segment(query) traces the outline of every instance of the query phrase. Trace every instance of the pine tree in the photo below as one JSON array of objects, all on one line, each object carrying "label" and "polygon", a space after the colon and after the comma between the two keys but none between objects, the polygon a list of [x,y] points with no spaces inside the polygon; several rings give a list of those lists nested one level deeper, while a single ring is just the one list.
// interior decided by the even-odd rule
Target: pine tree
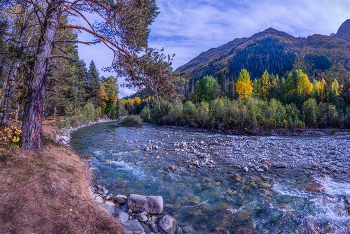
[{"label": "pine tree", "polygon": [[97,69],[95,64],[94,61],[91,61],[89,67],[87,74],[86,84],[87,86],[87,90],[89,91],[88,98],[94,105],[99,105],[100,103],[98,97],[99,97],[100,87],[100,79],[98,69]]}]

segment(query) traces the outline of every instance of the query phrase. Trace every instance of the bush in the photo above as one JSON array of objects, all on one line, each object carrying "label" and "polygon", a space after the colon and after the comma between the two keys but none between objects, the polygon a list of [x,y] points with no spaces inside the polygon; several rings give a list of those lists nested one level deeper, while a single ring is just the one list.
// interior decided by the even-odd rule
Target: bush
[{"label": "bush", "polygon": [[184,104],[183,109],[183,115],[185,124],[189,126],[197,127],[197,110],[195,106],[191,101],[188,101]]},{"label": "bush", "polygon": [[202,101],[198,107],[198,117],[199,125],[202,127],[206,127],[208,125],[210,116],[209,115],[209,105],[208,103],[203,101],[203,103]]},{"label": "bush", "polygon": [[170,110],[168,114],[163,118],[163,122],[166,124],[175,125],[179,125],[183,117],[183,105],[181,104],[173,104],[170,106]]},{"label": "bush", "polygon": [[141,118],[145,121],[150,121],[150,110],[148,106],[145,106],[141,112]]},{"label": "bush", "polygon": [[141,117],[137,115],[138,116],[131,116],[125,117],[125,118],[121,120],[119,124],[121,125],[128,126],[140,126],[142,125],[142,121]]}]

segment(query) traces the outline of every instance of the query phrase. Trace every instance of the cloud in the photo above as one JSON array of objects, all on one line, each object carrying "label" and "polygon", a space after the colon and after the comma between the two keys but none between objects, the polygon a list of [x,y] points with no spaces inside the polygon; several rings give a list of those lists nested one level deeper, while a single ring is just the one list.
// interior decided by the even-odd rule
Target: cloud
[{"label": "cloud", "polygon": [[119,93],[118,98],[121,99],[128,96],[133,95],[135,92],[136,94],[136,91],[125,87],[119,87]]}]

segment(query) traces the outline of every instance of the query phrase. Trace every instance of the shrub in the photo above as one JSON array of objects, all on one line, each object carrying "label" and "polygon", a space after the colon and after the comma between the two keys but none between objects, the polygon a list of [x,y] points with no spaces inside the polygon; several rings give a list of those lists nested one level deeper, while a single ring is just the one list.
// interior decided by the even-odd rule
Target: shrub
[{"label": "shrub", "polygon": [[203,103],[202,101],[198,107],[198,117],[199,125],[202,127],[206,127],[208,125],[209,121],[209,105],[208,103],[203,101]]},{"label": "shrub", "polygon": [[195,105],[190,101],[188,101],[184,104],[183,109],[183,115],[185,124],[189,126],[197,127],[197,111]]},{"label": "shrub", "polygon": [[136,116],[130,116],[126,117],[119,122],[120,125],[129,126],[141,126],[142,124],[142,120],[140,116],[138,115]]},{"label": "shrub", "polygon": [[145,121],[150,121],[150,110],[148,106],[145,106],[141,112],[141,118]]},{"label": "shrub", "polygon": [[183,117],[183,105],[181,104],[174,104],[170,105],[170,110],[168,114],[163,118],[163,122],[167,124],[174,125],[179,125]]}]

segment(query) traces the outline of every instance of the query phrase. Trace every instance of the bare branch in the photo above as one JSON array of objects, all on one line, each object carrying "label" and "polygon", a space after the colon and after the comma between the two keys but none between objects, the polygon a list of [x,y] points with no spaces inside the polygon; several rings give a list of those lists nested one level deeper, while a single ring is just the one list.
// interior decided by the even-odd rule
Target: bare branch
[{"label": "bare branch", "polygon": [[[61,55],[54,55],[56,56],[51,56],[50,59],[62,58],[65,59],[70,60],[75,62],[79,62],[79,61],[70,57],[65,56]],[[51,65],[53,65],[52,63]]]},{"label": "bare branch", "polygon": [[89,45],[92,45],[97,44],[102,42],[100,41],[90,42],[86,42],[74,40],[69,41],[71,40],[56,40],[58,41],[54,41],[54,43],[77,43]]},{"label": "bare branch", "polygon": [[81,26],[67,25],[63,25],[58,28],[67,28],[80,29],[85,31],[97,37],[112,50],[115,52],[116,52],[115,49],[111,48],[106,42],[107,42],[113,46],[118,50],[121,52],[122,52],[129,57],[131,57],[130,53],[127,51],[123,49],[119,46],[107,38],[90,30],[86,28]]}]

